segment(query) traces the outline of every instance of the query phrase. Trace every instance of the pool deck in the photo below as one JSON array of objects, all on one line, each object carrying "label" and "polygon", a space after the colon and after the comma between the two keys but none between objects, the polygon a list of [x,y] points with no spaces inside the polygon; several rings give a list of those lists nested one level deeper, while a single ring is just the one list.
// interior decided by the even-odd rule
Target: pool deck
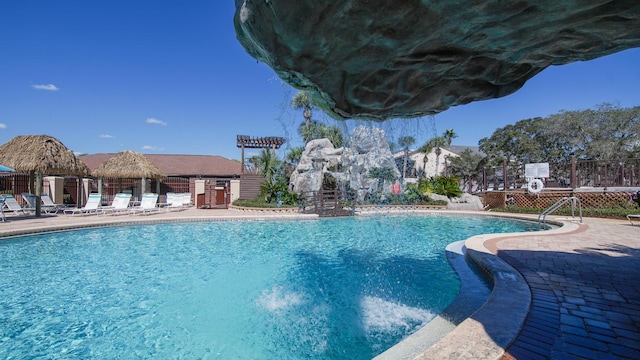
[{"label": "pool deck", "polygon": [[[494,278],[494,290],[484,306],[435,344],[415,358],[427,359],[640,359],[640,225],[632,226],[629,221],[585,218],[583,225],[566,218],[549,217],[549,221],[564,223],[561,228],[540,233],[481,235],[466,240],[467,254]],[[146,215],[91,216],[47,215],[40,217],[7,215],[7,221],[0,224],[0,237],[4,238],[32,233],[87,227],[179,221],[290,219],[311,218],[316,216],[293,213],[245,212],[234,210],[207,210],[191,208],[186,210]],[[469,213],[454,211],[437,211],[441,213],[465,215]],[[472,214],[504,216],[506,214],[477,212]],[[533,215],[513,215],[521,218],[536,219]]]}]

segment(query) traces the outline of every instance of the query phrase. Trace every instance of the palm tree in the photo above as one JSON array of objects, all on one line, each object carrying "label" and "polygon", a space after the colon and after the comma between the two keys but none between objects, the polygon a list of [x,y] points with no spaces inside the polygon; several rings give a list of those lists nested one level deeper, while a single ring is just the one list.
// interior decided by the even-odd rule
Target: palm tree
[{"label": "palm tree", "polygon": [[306,91],[299,91],[294,97],[291,102],[291,106],[296,110],[303,109],[303,116],[305,119],[305,125],[308,127],[310,124],[312,116],[312,112],[313,106],[311,102],[311,98],[310,94]]},{"label": "palm tree", "polygon": [[398,144],[404,148],[404,159],[402,175],[402,179],[404,179],[406,175],[409,147],[415,143],[415,138],[414,138],[410,136],[403,136],[398,139]]},{"label": "palm tree", "polygon": [[342,132],[340,128],[336,125],[332,125],[330,126],[326,124],[320,123],[314,120],[309,123],[310,124],[301,123],[298,128],[298,132],[305,143],[315,139],[325,138],[329,139],[332,144],[337,148],[344,146],[344,140]]},{"label": "palm tree", "polygon": [[330,140],[335,148],[343,147],[344,143],[343,135],[341,129],[336,125],[329,126],[325,125],[321,127],[321,132],[322,136]]},{"label": "palm tree", "polygon": [[301,146],[297,147],[291,147],[285,156],[285,160],[294,165],[298,164],[304,151],[304,147]]},{"label": "palm tree", "polygon": [[298,128],[298,132],[301,137],[305,143],[305,144],[312,140],[316,139],[321,138],[321,128],[322,124],[314,120],[307,123],[305,122],[300,123]]},{"label": "palm tree", "polygon": [[441,155],[441,147],[450,147],[453,138],[457,137],[457,134],[451,129],[447,129],[442,135],[433,137],[426,142],[419,150],[421,152],[425,154],[424,160],[425,172],[426,170],[427,155],[435,149],[436,159],[436,164],[435,174],[438,175],[439,156]]},{"label": "palm tree", "polygon": [[447,148],[451,147],[452,139],[459,137],[458,136],[454,131],[453,129],[446,129],[442,136],[445,139],[446,145]]},{"label": "palm tree", "polygon": [[275,177],[277,171],[280,164],[280,160],[276,156],[275,152],[268,149],[262,149],[259,154],[255,160],[259,173],[267,179],[267,181],[272,182]]}]

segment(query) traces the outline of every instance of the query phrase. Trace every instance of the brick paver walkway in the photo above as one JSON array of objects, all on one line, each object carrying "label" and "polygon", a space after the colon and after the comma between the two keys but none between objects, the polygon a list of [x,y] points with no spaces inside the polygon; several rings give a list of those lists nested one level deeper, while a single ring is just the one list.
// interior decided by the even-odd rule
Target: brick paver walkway
[{"label": "brick paver walkway", "polygon": [[500,239],[492,243],[499,256],[516,268],[523,276],[529,285],[532,295],[531,309],[520,334],[504,356],[509,359],[640,359],[640,226],[631,227],[628,223],[587,218],[579,230],[559,236],[534,236]]}]

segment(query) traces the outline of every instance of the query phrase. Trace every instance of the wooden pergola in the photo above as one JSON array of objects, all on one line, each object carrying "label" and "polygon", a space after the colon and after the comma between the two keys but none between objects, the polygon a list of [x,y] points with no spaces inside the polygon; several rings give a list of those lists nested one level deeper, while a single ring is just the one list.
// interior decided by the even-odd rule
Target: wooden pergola
[{"label": "wooden pergola", "polygon": [[244,152],[245,148],[271,149],[274,151],[280,147],[286,140],[282,137],[253,137],[246,135],[237,135],[237,147],[242,149],[241,159],[242,159],[241,169],[241,173],[244,174],[245,168],[245,156]]}]

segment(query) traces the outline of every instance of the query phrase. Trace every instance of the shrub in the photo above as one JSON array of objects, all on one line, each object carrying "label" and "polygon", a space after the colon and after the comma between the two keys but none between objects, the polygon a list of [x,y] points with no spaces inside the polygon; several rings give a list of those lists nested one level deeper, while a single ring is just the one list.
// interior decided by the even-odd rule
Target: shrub
[{"label": "shrub", "polygon": [[438,176],[427,179],[420,179],[418,185],[418,189],[424,193],[429,194],[435,194],[447,196],[448,198],[457,197],[461,196],[463,192],[460,188],[460,179],[456,177],[450,176]]},{"label": "shrub", "polygon": [[287,183],[282,180],[265,180],[260,186],[260,197],[264,198],[265,203],[275,203],[277,207],[284,205],[298,206],[300,202],[300,198],[299,194],[289,191]]}]

